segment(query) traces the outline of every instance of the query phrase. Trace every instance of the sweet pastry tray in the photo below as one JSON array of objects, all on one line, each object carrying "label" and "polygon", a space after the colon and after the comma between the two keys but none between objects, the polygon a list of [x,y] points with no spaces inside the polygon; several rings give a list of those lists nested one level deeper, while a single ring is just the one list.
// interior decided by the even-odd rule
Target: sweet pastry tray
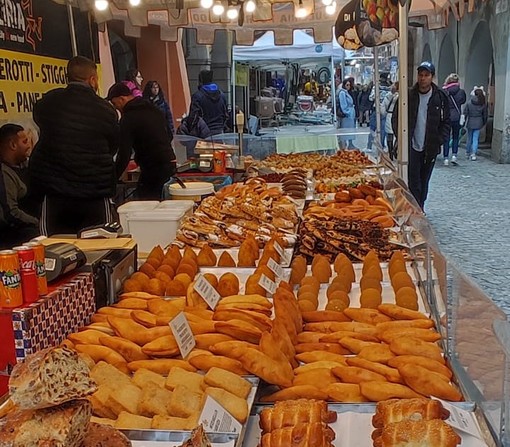
[{"label": "sweet pastry tray", "polygon": [[[228,249],[213,249],[213,251],[216,256],[217,261],[223,253],[226,252],[232,257],[237,264],[238,262],[239,248],[232,248]],[[294,247],[284,248],[284,262],[281,263],[282,267],[289,267],[291,261],[293,257]],[[230,271],[231,267],[213,267],[211,266],[206,268],[217,269],[222,269]],[[198,254],[200,250],[199,248],[192,248]],[[259,252],[259,260],[262,255],[263,250],[261,249]],[[247,269],[243,267],[239,267],[235,269]],[[181,250],[181,254],[185,251]],[[258,260],[256,263],[258,264]]]},{"label": "sweet pastry tray", "polygon": [[[329,409],[337,412],[337,421],[328,425],[334,430],[336,437],[332,444],[335,447],[373,447],[373,442],[370,436],[374,429],[372,425],[372,417],[375,412],[375,404],[329,404]],[[261,433],[259,426],[259,418],[258,414],[264,406],[256,406],[248,421],[243,447],[257,447],[260,441]],[[492,444],[485,442],[482,430],[479,430],[479,438],[462,431],[456,430],[462,440],[461,447],[485,447]],[[455,404],[455,405],[474,414],[474,403],[468,403]]]},{"label": "sweet pastry tray", "polygon": [[[191,432],[187,431],[169,431],[147,430],[122,430],[125,435],[132,441],[132,447],[179,447],[185,440],[189,439]],[[207,435],[213,447],[235,447],[238,440],[238,435],[232,434],[215,433]]]}]

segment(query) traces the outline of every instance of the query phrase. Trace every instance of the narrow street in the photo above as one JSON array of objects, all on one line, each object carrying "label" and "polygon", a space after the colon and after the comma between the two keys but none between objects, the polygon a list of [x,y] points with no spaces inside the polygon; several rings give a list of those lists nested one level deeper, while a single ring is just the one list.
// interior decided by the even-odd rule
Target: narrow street
[{"label": "narrow street", "polygon": [[482,288],[506,313],[510,316],[510,299],[509,295],[510,285],[510,202],[509,198],[510,170],[506,164],[497,164],[481,156],[474,162],[466,160],[464,150],[462,147],[459,151],[459,166],[444,166],[442,156],[438,158],[431,180],[429,196],[425,206],[427,215],[432,225],[443,253]]}]

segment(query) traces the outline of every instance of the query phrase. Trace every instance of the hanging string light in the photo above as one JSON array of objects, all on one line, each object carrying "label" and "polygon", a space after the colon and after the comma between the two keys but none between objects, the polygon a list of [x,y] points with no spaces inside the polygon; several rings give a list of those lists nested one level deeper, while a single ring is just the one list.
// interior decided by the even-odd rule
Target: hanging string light
[{"label": "hanging string light", "polygon": [[322,0],[323,5],[328,6],[332,4],[333,2],[333,0]]},{"label": "hanging string light", "polygon": [[226,14],[228,19],[233,20],[238,18],[239,14],[239,12],[237,8],[233,6],[230,6],[228,9]]},{"label": "hanging string light", "polygon": [[303,6],[303,4],[302,0],[299,0],[299,5],[297,9],[295,11],[295,17],[298,18],[304,18],[309,15],[309,13],[308,9]]},{"label": "hanging string light", "polygon": [[134,7],[139,6],[141,4],[141,0],[129,0],[129,4]]},{"label": "hanging string light", "polygon": [[326,14],[330,15],[334,15],[336,12],[337,5],[336,1],[334,1],[329,5],[327,5],[325,9],[326,13]]},{"label": "hanging string light", "polygon": [[253,13],[256,9],[256,4],[254,0],[249,0],[244,4],[244,8],[247,13]]},{"label": "hanging string light", "polygon": [[99,11],[104,11],[109,7],[109,3],[108,0],[95,0],[95,4],[94,2],[95,8]]},{"label": "hanging string light", "polygon": [[213,14],[217,15],[219,16],[223,14],[225,10],[225,8],[221,2],[220,1],[216,1],[213,6],[212,9]]},{"label": "hanging string light", "polygon": [[205,9],[210,9],[213,5],[213,0],[201,0],[200,3],[201,7]]}]

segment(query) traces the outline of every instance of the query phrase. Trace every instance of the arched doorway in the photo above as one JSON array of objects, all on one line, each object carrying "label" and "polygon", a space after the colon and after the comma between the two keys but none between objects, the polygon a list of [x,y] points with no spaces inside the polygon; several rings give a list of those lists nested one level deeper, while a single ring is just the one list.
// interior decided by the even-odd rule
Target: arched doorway
[{"label": "arched doorway", "polygon": [[[489,116],[493,116],[495,96],[496,98],[495,89],[494,62],[492,40],[488,23],[485,21],[480,21],[477,26],[473,34],[469,48],[467,62],[465,70],[466,75],[465,84],[465,89],[468,96],[474,86],[483,87],[487,95],[489,110]],[[492,120],[489,119],[486,135],[482,134],[480,141],[490,142],[492,134]]]},{"label": "arched doorway", "polygon": [[427,44],[425,44],[422,55],[422,61],[420,61],[420,63],[423,61],[428,61],[433,62],[431,52],[430,46],[427,42]]},{"label": "arched doorway", "polygon": [[452,42],[450,37],[447,33],[444,38],[441,45],[440,50],[438,62],[437,84],[442,85],[449,74],[456,72],[455,54]]}]

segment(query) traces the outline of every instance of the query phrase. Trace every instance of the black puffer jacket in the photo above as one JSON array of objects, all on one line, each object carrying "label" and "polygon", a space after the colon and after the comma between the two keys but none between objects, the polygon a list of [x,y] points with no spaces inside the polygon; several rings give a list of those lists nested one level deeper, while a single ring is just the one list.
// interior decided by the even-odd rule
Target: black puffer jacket
[{"label": "black puffer jacket", "polygon": [[76,198],[105,198],[114,196],[116,183],[115,168],[113,158],[118,146],[118,132],[117,117],[113,108],[87,85],[79,83],[71,83],[65,88],[54,89],[43,96],[34,106],[33,117],[40,130],[39,140],[31,156],[29,165],[31,182],[33,188],[45,194]]},{"label": "black puffer jacket", "polygon": [[[449,137],[451,127],[449,101],[447,95],[433,83],[432,86],[433,91],[428,104],[426,130],[424,147],[425,155],[425,161],[429,162],[434,159],[440,153],[442,145]],[[419,94],[418,84],[415,84],[409,91],[408,103],[409,105],[409,117],[408,128],[409,148],[412,148],[412,139],[416,125],[417,118],[420,99]],[[392,125],[395,135],[398,135],[398,103],[392,115]]]},{"label": "black puffer jacket", "polygon": [[189,115],[193,117],[196,113],[203,119],[209,128],[212,135],[223,133],[228,117],[228,112],[226,100],[224,95],[215,83],[211,84],[203,85],[199,90],[192,95]]},{"label": "black puffer jacket", "polygon": [[120,130],[121,136],[119,153],[117,159],[117,174],[121,176],[129,161],[132,149],[134,150],[135,160],[140,168],[140,183],[147,185],[161,185],[169,179],[175,172],[175,155],[171,143],[173,136],[168,134],[166,121],[164,116],[158,108],[146,100],[137,96],[125,105],[120,123]]}]

